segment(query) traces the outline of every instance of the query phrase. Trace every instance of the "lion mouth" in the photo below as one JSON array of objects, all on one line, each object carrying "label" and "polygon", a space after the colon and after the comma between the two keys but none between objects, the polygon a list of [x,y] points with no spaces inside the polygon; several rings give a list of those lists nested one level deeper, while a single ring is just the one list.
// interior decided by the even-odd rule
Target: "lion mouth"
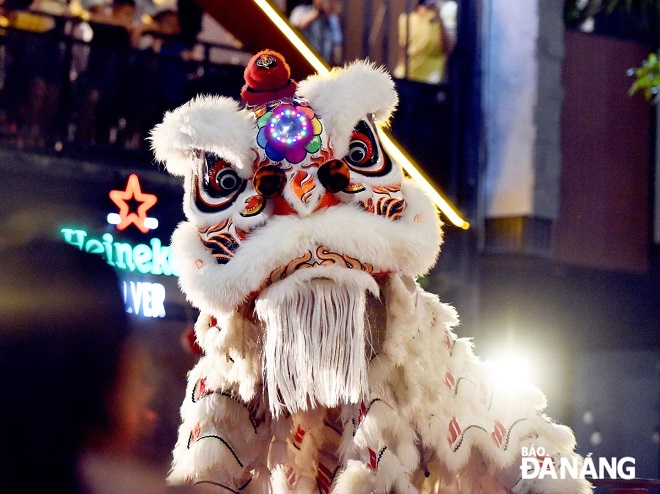
[{"label": "lion mouth", "polygon": [[[291,281],[295,278],[300,281],[305,280],[324,280],[335,283],[338,275],[342,278],[348,275],[350,277],[368,275],[372,280],[373,286],[379,286],[386,282],[390,271],[375,269],[373,265],[350,256],[333,250],[323,245],[320,245],[314,249],[307,250],[301,255],[271,271],[268,277],[264,280],[259,289],[251,292],[245,301],[238,306],[237,311],[255,323],[258,319],[257,312],[255,308],[257,299],[261,297],[264,291],[285,280]],[[374,294],[367,289],[367,300],[374,299]],[[348,270],[342,275],[343,270]],[[376,288],[375,293],[380,291]],[[379,300],[377,294],[375,299]]]}]

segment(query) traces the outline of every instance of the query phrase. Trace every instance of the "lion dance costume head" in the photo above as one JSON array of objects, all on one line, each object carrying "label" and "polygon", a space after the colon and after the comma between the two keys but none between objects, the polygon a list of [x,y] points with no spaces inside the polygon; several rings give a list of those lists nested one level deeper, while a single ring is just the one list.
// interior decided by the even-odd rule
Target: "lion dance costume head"
[{"label": "lion dance costume head", "polygon": [[173,174],[184,177],[186,220],[174,232],[171,244],[180,265],[180,284],[189,301],[201,310],[194,332],[204,354],[191,372],[169,481],[212,484],[221,492],[347,494],[441,492],[485,493],[559,492],[572,494],[591,491],[585,480],[521,480],[521,448],[541,445],[548,455],[573,457],[574,437],[568,428],[554,424],[541,413],[545,397],[533,387],[513,387],[493,379],[488,367],[474,356],[468,339],[457,338],[452,329],[458,321],[454,310],[423,290],[413,281],[433,267],[441,242],[440,222],[433,204],[386,154],[378,139],[378,125],[388,121],[398,100],[389,74],[361,61],[324,75],[295,83],[281,54],[263,50],[246,67],[241,105],[226,97],[201,96],[167,114],[151,135],[156,157]]}]

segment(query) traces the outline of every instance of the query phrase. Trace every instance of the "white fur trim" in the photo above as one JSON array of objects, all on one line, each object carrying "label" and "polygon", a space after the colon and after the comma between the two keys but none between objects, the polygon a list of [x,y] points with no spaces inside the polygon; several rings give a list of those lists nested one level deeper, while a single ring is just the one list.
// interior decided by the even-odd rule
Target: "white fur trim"
[{"label": "white fur trim", "polygon": [[[552,423],[537,409],[546,403],[541,393],[534,387],[495,386],[490,380],[491,368],[474,356],[470,340],[456,337],[451,328],[458,322],[455,311],[418,287],[409,279],[391,274],[387,283],[381,286],[387,310],[387,333],[380,352],[370,361],[368,378],[370,394],[363,409],[358,404],[342,406],[342,419],[345,429],[339,446],[333,443],[331,449],[340,453],[342,467],[335,480],[332,494],[400,492],[414,494],[419,477],[415,475],[422,459],[435,458],[428,470],[451,492],[470,494],[493,493],[586,494],[592,491],[585,479],[558,481],[554,479],[518,481],[522,447],[542,446],[548,454],[572,457],[575,440],[569,428]],[[244,473],[229,450],[220,442],[206,439],[187,447],[189,433],[198,424],[203,432],[216,431],[231,444],[247,470],[264,468],[266,461],[263,455],[269,450],[272,487],[277,492],[287,492],[280,465],[292,465],[299,476],[294,493],[314,492],[315,460],[328,445],[322,423],[323,409],[285,418],[264,420],[255,433],[241,404],[214,393],[191,404],[190,399],[197,379],[206,376],[208,387],[224,386],[232,392],[243,379],[254,384],[259,372],[256,362],[261,351],[258,327],[237,313],[218,318],[218,327],[207,328],[210,317],[202,315],[196,328],[207,354],[190,374],[186,400],[182,408],[183,422],[174,456],[174,467],[170,480],[179,481],[210,478],[242,479]],[[329,268],[324,272],[328,277],[361,276],[357,283],[374,282],[367,274],[340,268]],[[291,284],[302,284],[310,269],[305,269],[268,289],[287,292]],[[299,424],[306,432],[299,450],[288,441]],[[268,415],[262,394],[257,392],[250,407]],[[254,488],[266,486],[266,469]],[[236,373],[238,362],[254,362]],[[379,460],[375,470],[366,466],[373,463],[373,451]],[[233,355],[231,364],[225,360],[229,354]]]},{"label": "white fur trim", "polygon": [[211,96],[199,96],[194,99],[172,111],[166,113],[162,122],[153,129],[150,137],[156,160],[165,164],[170,173],[181,176],[186,175],[193,165],[191,151],[197,149],[211,151],[234,165],[239,174],[243,172],[250,176],[252,172],[251,167],[253,156],[251,149],[255,128],[254,117],[252,113],[240,109],[237,102],[227,97]]},{"label": "white fur trim", "polygon": [[308,100],[315,111],[320,115],[331,138],[331,145],[336,156],[344,156],[347,152],[351,133],[356,124],[367,116],[373,114],[377,121],[387,122],[398,103],[398,98],[392,79],[385,70],[365,61],[357,61],[342,68],[334,68],[327,76],[313,75],[299,83],[297,94]]},{"label": "white fur trim", "polygon": [[349,460],[345,469],[336,479],[332,493],[335,494],[370,494],[374,492],[376,485],[374,472],[366,467],[363,462],[355,460]]}]

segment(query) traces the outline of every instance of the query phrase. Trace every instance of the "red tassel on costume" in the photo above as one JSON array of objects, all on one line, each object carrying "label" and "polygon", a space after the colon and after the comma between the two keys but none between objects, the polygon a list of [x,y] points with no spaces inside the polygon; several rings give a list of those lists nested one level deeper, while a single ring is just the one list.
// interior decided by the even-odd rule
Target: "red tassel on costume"
[{"label": "red tassel on costume", "polygon": [[187,348],[192,354],[200,356],[203,355],[203,351],[196,339],[194,328],[189,328],[191,329],[185,331],[182,338]]}]

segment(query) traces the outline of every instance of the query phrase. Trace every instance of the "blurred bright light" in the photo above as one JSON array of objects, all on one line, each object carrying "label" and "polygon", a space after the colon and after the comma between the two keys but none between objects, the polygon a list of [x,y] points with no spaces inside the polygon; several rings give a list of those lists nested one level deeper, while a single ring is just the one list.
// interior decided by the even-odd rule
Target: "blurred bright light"
[{"label": "blurred bright light", "polygon": [[[158,219],[151,217],[147,217],[144,221],[144,226],[148,229],[153,230],[158,228],[159,224]],[[107,222],[112,225],[117,225],[121,223],[121,218],[119,214],[115,213],[109,213],[107,216]]]},{"label": "blurred bright light", "polygon": [[159,224],[157,218],[148,217],[144,219],[144,223],[145,227],[151,230],[158,228]]},{"label": "blurred bright light", "polygon": [[657,430],[653,432],[651,436],[651,439],[654,444],[660,444],[660,431],[657,431]]},{"label": "blurred bright light", "polygon": [[529,359],[519,352],[510,350],[506,352],[498,354],[489,360],[496,382],[504,383],[507,387],[524,385],[531,382],[532,374]]},{"label": "blurred bright light", "polygon": [[109,213],[107,216],[107,221],[109,224],[116,225],[120,223],[120,218],[119,214],[115,213]]}]

